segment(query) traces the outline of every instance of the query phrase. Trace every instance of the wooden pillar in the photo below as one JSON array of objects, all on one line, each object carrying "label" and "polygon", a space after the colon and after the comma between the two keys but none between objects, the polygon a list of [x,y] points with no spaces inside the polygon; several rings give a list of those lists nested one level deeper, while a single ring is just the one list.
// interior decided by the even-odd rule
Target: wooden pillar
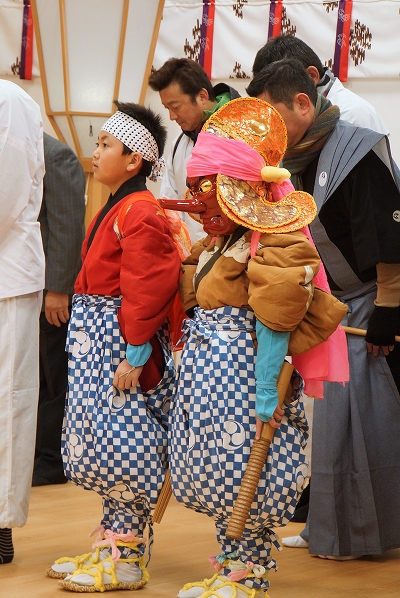
[{"label": "wooden pillar", "polygon": [[86,203],[85,224],[86,230],[97,212],[103,207],[107,200],[110,193],[108,188],[94,179],[92,168],[92,160],[88,158],[82,158],[80,161],[85,172],[86,178]]},{"label": "wooden pillar", "polygon": [[85,224],[86,230],[96,214],[105,204],[109,196],[110,192],[108,188],[94,179],[93,173],[86,173],[86,182],[87,180],[86,190],[87,204],[86,202]]}]

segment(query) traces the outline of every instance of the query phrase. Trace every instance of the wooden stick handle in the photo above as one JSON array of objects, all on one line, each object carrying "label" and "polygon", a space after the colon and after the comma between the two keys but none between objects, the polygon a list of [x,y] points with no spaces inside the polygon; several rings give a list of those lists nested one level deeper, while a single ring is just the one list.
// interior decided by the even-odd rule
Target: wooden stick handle
[{"label": "wooden stick handle", "polygon": [[[343,330],[348,334],[352,334],[360,336],[366,336],[367,331],[363,329],[353,327],[343,326],[342,325]],[[396,342],[400,342],[400,336],[395,336],[395,340]]]},{"label": "wooden stick handle", "polygon": [[162,488],[161,489],[156,506],[153,513],[153,522],[157,523],[161,523],[162,518],[164,514],[169,501],[172,495],[172,491],[170,477],[170,472],[169,468],[166,472]]},{"label": "wooden stick handle", "polygon": [[[263,427],[261,438],[254,441],[248,463],[246,469],[233,510],[232,514],[229,520],[226,533],[227,537],[239,540],[241,539],[250,510],[259,482],[261,473],[266,461],[268,451],[272,441],[275,429],[266,422]],[[282,367],[279,375],[277,384],[278,394],[278,403],[280,407],[283,404],[294,367],[285,361]]]}]

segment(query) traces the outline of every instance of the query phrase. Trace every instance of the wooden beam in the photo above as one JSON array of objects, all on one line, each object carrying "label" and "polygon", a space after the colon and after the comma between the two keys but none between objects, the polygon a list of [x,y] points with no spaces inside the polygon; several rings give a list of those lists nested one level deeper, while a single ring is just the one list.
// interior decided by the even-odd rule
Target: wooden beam
[{"label": "wooden beam", "polygon": [[[73,116],[88,116],[92,118],[95,117],[101,117],[108,118],[111,116],[111,112],[100,112],[78,111],[70,111],[67,113]],[[50,110],[48,114],[52,115],[53,116],[65,116],[65,111],[54,111]]]},{"label": "wooden beam", "polygon": [[150,74],[154,56],[157,41],[159,33],[160,25],[162,19],[162,15],[164,7],[165,0],[159,0],[158,8],[154,25],[152,38],[149,50],[142,86],[139,99],[139,103],[143,105],[148,87],[148,79]]},{"label": "wooden beam", "polygon": [[66,112],[70,112],[70,90],[69,81],[68,58],[67,47],[66,30],[66,26],[65,7],[64,0],[59,0],[60,28],[61,43],[62,59],[62,63],[64,86],[64,100]]},{"label": "wooden beam", "polygon": [[90,173],[92,172],[92,158],[91,158],[84,157],[80,159],[80,162],[85,172]]},{"label": "wooden beam", "polygon": [[36,0],[31,0],[32,13],[33,19],[34,29],[36,40],[36,44],[38,56],[40,75],[42,84],[42,88],[44,100],[46,115],[49,115],[51,111],[50,109],[49,96],[47,82],[46,71],[44,62],[44,58],[42,42],[40,28],[39,19],[37,7]]},{"label": "wooden beam", "polygon": [[[126,35],[128,18],[129,6],[129,0],[124,0],[121,28],[119,47],[118,51],[117,66],[114,87],[114,95],[113,100],[117,100],[119,96],[119,92],[121,79],[122,68]],[[113,103],[112,108],[113,114],[116,110],[116,107]]]}]

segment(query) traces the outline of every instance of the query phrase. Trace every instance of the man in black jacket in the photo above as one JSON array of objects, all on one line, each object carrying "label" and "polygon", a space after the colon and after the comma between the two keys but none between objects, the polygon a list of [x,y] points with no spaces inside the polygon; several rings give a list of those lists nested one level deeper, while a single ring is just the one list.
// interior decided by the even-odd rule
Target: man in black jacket
[{"label": "man in black jacket", "polygon": [[400,452],[400,345],[394,340],[400,329],[400,173],[392,158],[388,141],[384,134],[356,126],[340,119],[340,108],[319,94],[301,62],[292,58],[274,62],[260,71],[247,88],[248,94],[267,101],[281,113],[287,127],[288,145],[282,164],[290,171],[294,186],[312,194],[319,212],[309,228],[324,265],[332,293],[349,307],[344,322],[350,329],[367,329],[366,338],[352,333],[347,335],[351,382],[345,386],[331,382],[325,384],[324,400],[314,402],[312,460],[312,483],[307,527],[301,534],[304,547],[308,545],[311,554],[330,559],[349,560],[365,555],[375,555],[400,546],[400,464],[397,456]]},{"label": "man in black jacket", "polygon": [[44,299],[40,319],[40,386],[35,457],[32,485],[36,486],[63,483],[67,481],[64,475],[61,454],[61,434],[67,384],[67,372],[68,360],[65,346],[73,287],[80,265],[81,246],[84,238],[85,198],[85,174],[76,155],[69,146],[45,133],[44,138],[44,152],[46,172],[43,185],[43,199],[39,217],[44,251],[46,259]]}]

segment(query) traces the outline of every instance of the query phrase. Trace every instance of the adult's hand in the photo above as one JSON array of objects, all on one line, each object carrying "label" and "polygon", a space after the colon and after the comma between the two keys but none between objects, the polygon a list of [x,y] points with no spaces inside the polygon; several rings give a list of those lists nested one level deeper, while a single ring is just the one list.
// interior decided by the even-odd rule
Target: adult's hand
[{"label": "adult's hand", "polygon": [[367,351],[375,356],[379,354],[380,348],[385,356],[394,349],[395,337],[398,328],[399,312],[399,308],[395,307],[391,307],[375,306],[374,310],[369,320],[366,337]]},{"label": "adult's hand", "polygon": [[47,291],[44,302],[45,312],[45,317],[50,324],[60,327],[62,323],[67,323],[70,317],[69,310],[69,295],[52,291]]}]

